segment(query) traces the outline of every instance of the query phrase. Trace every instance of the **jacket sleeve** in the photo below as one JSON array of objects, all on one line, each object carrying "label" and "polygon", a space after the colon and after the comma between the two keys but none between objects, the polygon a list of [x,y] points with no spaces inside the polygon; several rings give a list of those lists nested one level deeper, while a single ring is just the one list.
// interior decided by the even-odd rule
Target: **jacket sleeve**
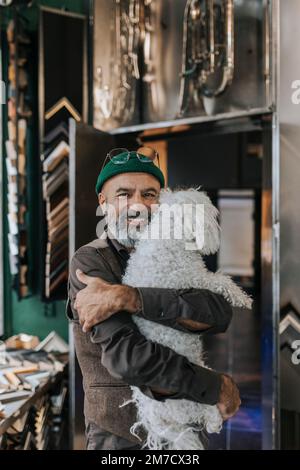
[{"label": "jacket sleeve", "polygon": [[193,332],[199,334],[199,330],[190,330],[177,322],[178,318],[192,320],[199,322],[208,324],[210,326],[202,333],[209,334],[215,334],[225,332],[229,325],[232,318],[232,307],[220,294],[216,294],[208,290],[192,288],[188,289],[148,288],[144,286],[137,289],[139,290],[142,307],[136,314],[146,319],[156,322],[162,323],[176,329],[188,332]]},{"label": "jacket sleeve", "polygon": [[[90,334],[90,340],[102,348],[101,361],[111,375],[122,380],[130,385],[138,386],[145,395],[163,401],[167,398],[185,398],[196,402],[208,404],[217,404],[221,386],[221,376],[217,373],[189,362],[187,358],[166,347],[148,340],[141,334],[130,313],[121,311],[95,326]],[[77,251],[73,257],[70,267],[69,284],[68,315],[71,320],[78,321],[78,315],[74,306],[76,294],[79,290],[85,287],[76,277],[76,269],[80,269],[90,276],[100,276],[108,282],[115,282],[109,269],[95,249],[89,247]],[[170,391],[172,395],[162,395],[154,393],[151,388],[157,388]]]}]

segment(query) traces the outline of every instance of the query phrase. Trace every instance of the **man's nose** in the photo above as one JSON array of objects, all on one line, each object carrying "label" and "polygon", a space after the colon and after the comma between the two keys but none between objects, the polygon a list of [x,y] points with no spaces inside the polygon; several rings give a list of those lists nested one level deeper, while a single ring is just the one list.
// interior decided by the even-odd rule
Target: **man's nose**
[{"label": "man's nose", "polygon": [[128,214],[132,216],[139,217],[139,216],[146,217],[148,212],[147,208],[144,203],[140,202],[136,202],[132,204],[131,202],[129,206],[128,207]]},{"label": "man's nose", "polygon": [[143,199],[141,194],[137,192],[137,193],[132,194],[132,196],[129,201],[129,206],[131,207],[136,205],[137,206],[142,204],[143,206]]}]

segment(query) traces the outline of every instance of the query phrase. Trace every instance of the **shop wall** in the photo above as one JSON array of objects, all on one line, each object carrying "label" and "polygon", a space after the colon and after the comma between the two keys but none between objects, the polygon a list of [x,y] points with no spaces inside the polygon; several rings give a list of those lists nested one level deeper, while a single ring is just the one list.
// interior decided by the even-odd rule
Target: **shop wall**
[{"label": "shop wall", "polygon": [[[38,114],[37,75],[30,85],[30,91],[33,103],[33,109],[36,117],[33,121],[29,136],[29,143],[28,154],[30,162],[29,167],[29,186],[30,224],[31,224],[29,245],[30,261],[32,268],[32,278],[33,294],[28,298],[19,301],[16,294],[12,288],[12,280],[10,274],[8,259],[7,228],[7,219],[5,210],[3,216],[4,231],[3,235],[4,251],[4,301],[5,337],[22,332],[36,335],[43,339],[53,329],[65,339],[68,339],[68,326],[65,314],[65,301],[58,301],[47,304],[41,301],[38,283],[39,256],[36,246],[36,241],[39,237],[39,230],[40,224],[38,206],[38,194],[37,186],[38,182],[37,159],[39,159],[38,148]],[[88,2],[81,0],[66,0],[62,2],[55,0],[45,0],[43,1],[35,1],[32,8],[24,11],[24,15],[29,20],[28,27],[36,39],[36,43],[32,46],[33,57],[37,57],[38,6],[43,5],[54,8],[61,8],[79,13],[85,13]],[[5,35],[5,27],[10,17],[10,11],[8,7],[2,17],[2,30]],[[7,135],[6,126],[7,122],[6,115],[7,109],[3,106],[3,141]],[[6,182],[5,165],[3,165],[4,180],[3,189],[3,207],[6,208]],[[33,63],[32,67],[37,71],[38,63]],[[4,63],[4,74],[6,68]]]}]

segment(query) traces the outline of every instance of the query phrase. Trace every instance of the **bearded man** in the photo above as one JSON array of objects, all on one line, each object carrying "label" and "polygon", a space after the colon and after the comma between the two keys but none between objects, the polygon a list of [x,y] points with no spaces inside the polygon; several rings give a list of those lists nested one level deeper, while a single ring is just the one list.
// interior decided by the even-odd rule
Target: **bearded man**
[{"label": "bearded man", "polygon": [[[153,208],[159,204],[159,194],[165,183],[163,174],[151,155],[144,150],[128,151],[124,149],[110,152],[98,177],[96,187],[99,204],[106,215],[112,207],[116,215],[117,226],[110,227],[114,217],[107,217],[106,237],[100,237],[78,249],[71,260],[68,291],[67,316],[72,323],[76,353],[82,373],[85,397],[84,409],[88,450],[108,450],[141,449],[145,436],[142,431],[138,437],[129,432],[131,427],[137,420],[136,409],[132,404],[120,408],[123,402],[131,398],[130,385],[135,385],[145,394],[154,400],[177,399],[183,398],[206,404],[217,405],[224,420],[234,415],[240,406],[239,392],[231,377],[193,364],[188,359],[161,345],[147,340],[139,331],[131,316],[136,315],[184,331],[206,334],[214,334],[227,331],[232,315],[232,308],[222,296],[203,289],[180,289],[133,287],[121,284],[121,279],[142,227],[149,222]],[[201,440],[208,446],[207,435],[202,435]]]}]

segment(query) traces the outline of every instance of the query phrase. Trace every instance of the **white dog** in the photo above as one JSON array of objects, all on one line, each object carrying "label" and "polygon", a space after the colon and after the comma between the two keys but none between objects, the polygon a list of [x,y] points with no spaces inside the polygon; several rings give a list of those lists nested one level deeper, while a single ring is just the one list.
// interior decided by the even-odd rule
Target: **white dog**
[{"label": "white dog", "polygon": [[[216,253],[219,247],[219,226],[217,221],[218,211],[204,192],[192,189],[172,191],[167,189],[161,191],[160,204],[151,221],[143,233],[143,237],[137,242],[135,251],[131,254],[122,283],[136,287],[160,287],[180,289],[187,288],[202,288],[221,294],[233,306],[251,308],[252,300],[227,276],[220,272],[214,273],[208,271],[201,256]],[[185,399],[167,399],[163,402],[152,399],[143,394],[138,387],[132,385],[132,400],[125,402],[121,407],[131,402],[136,403],[139,421],[132,426],[131,431],[134,435],[138,426],[143,426],[147,433],[147,441],[144,445],[150,449],[201,450],[203,446],[199,439],[199,430],[205,428],[209,433],[221,431],[222,419],[217,406],[204,405]],[[167,346],[197,365],[205,366],[202,355],[201,338],[199,334],[182,332],[133,315],[134,320],[142,334],[149,340]],[[178,230],[183,221],[184,236],[179,239]],[[165,207],[174,208],[170,212],[171,217],[167,222]],[[166,226],[170,223],[170,237],[166,236]],[[197,214],[196,207],[200,208]]]}]

